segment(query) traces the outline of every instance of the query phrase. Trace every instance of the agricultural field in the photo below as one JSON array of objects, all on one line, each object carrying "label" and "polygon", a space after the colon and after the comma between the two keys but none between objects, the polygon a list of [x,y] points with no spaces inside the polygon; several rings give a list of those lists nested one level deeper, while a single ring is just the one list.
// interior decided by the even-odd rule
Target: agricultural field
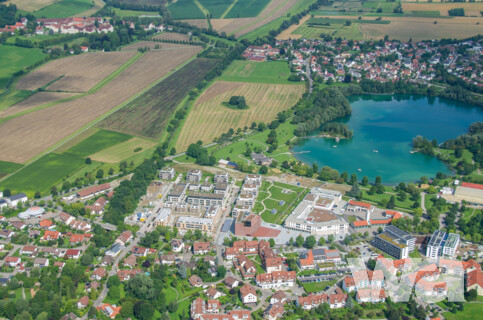
[{"label": "agricultural field", "polygon": [[248,0],[237,0],[229,12],[226,14],[225,18],[238,18],[255,17],[259,15],[267,6],[270,2],[270,0],[260,0],[256,1]]},{"label": "agricultural field", "polygon": [[160,17],[159,13],[151,11],[143,11],[125,10],[121,9],[112,7],[109,7],[109,10],[113,10],[118,17]]},{"label": "agricultural field", "polygon": [[185,95],[198,84],[217,62],[217,60],[199,58],[191,62],[153,87],[121,109],[111,115],[99,124],[104,128],[157,139],[163,133],[172,114]]},{"label": "agricultural field", "polygon": [[44,65],[25,76],[18,83],[16,88],[23,90],[35,90],[41,87],[47,86],[45,90],[72,92],[85,92],[92,88],[99,82],[120,67],[136,54],[136,52],[95,52],[91,53],[87,53],[60,59],[54,60]]},{"label": "agricultural field", "polygon": [[2,93],[8,83],[10,78],[17,72],[42,60],[46,57],[39,49],[26,48],[11,46],[0,45],[0,57],[3,57],[0,60],[0,93]]},{"label": "agricultural field", "polygon": [[88,10],[94,6],[94,2],[91,0],[62,0],[54,2],[54,3],[34,12],[35,16],[39,18],[59,18],[73,16]]},{"label": "agricultural field", "polygon": [[61,181],[64,177],[73,173],[84,165],[84,159],[75,155],[69,154],[59,154],[49,153],[38,160],[27,166],[13,175],[0,182],[0,189],[10,189],[14,193],[25,192],[29,197],[33,197],[34,193],[37,191],[44,193],[48,191],[51,187]]},{"label": "agricultural field", "polygon": [[[299,100],[305,90],[304,85],[294,85],[251,83],[217,81],[212,85],[198,98],[188,116],[182,130],[177,142],[177,147],[180,150],[185,150],[189,144],[201,140],[206,143],[212,142],[214,138],[226,132],[231,128],[235,129],[250,126],[252,122],[268,121],[272,121],[278,113],[291,107]],[[248,105],[248,109],[242,110],[229,109],[222,104],[227,101],[233,96],[244,96]]]},{"label": "agricultural field", "polygon": [[318,15],[347,15],[378,16],[397,15],[402,16],[403,14],[399,13],[397,14],[392,11],[399,5],[400,1],[388,2],[384,0],[372,0],[368,1],[352,0],[338,0],[329,5],[325,6],[320,6],[318,10],[311,12],[311,14]]},{"label": "agricultural field", "polygon": [[71,97],[76,95],[75,93],[55,92],[38,92],[4,110],[0,111],[0,118],[3,118],[15,115],[22,112],[27,111],[45,104]]},{"label": "agricultural field", "polygon": [[25,10],[23,11],[33,12],[50,5],[54,3],[57,0],[8,0],[6,4],[11,3],[16,5],[18,9]]},{"label": "agricultural field", "polygon": [[170,32],[164,32],[164,33],[154,36],[153,39],[166,40],[186,41],[189,41],[190,39],[190,38],[187,34],[183,34]]},{"label": "agricultural field", "polygon": [[91,155],[90,156],[91,159],[97,161],[107,163],[117,163],[126,159],[139,153],[150,149],[157,145],[155,142],[135,137],[119,144],[113,145],[112,146]]},{"label": "agricultural field", "polygon": [[402,5],[403,11],[408,14],[411,12],[438,12],[442,16],[448,16],[448,10],[456,8],[464,8],[466,16],[481,17],[481,11],[483,11],[483,4],[481,3],[456,2],[448,3],[442,3],[438,2],[430,3],[403,2]]},{"label": "agricultural field", "polygon": [[141,91],[170,72],[175,68],[199,52],[199,47],[190,46],[189,48],[150,51],[143,55],[121,73],[94,93],[70,101],[64,102],[5,121],[0,126],[0,148],[5,151],[0,154],[0,160],[22,163],[42,152],[94,121],[99,121],[101,117]]},{"label": "agricultural field", "polygon": [[193,0],[179,0],[171,4],[167,7],[171,13],[172,19],[176,20],[181,19],[204,19],[205,15],[203,13]]},{"label": "agricultural field", "polygon": [[132,138],[131,136],[121,133],[111,131],[103,130],[99,130],[84,140],[69,149],[64,152],[82,157],[86,157],[92,154],[96,153],[109,147],[115,145],[120,144]]},{"label": "agricultural field", "polygon": [[254,62],[243,60],[235,60],[224,72],[220,79],[224,81],[243,82],[272,83],[273,84],[293,84],[294,82],[287,81],[289,76],[290,76],[291,72],[287,63],[278,61],[268,62]]},{"label": "agricultural field", "polygon": [[15,163],[0,161],[0,178],[17,170],[21,168],[22,166],[23,165]]},{"label": "agricultural field", "polygon": [[220,18],[229,8],[233,4],[234,0],[198,0],[202,7],[210,13],[210,17],[213,18]]}]

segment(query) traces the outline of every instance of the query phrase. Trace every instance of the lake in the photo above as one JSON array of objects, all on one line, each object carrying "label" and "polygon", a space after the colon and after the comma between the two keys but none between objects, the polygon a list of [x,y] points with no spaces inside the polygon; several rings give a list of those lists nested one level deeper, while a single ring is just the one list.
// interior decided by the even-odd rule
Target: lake
[{"label": "lake", "polygon": [[434,157],[418,153],[409,153],[412,149],[412,139],[418,135],[422,135],[430,140],[436,139],[439,143],[466,133],[469,125],[474,122],[483,120],[483,108],[477,107],[446,99],[421,96],[399,95],[364,95],[348,97],[352,108],[352,114],[338,121],[348,125],[354,132],[354,137],[350,139],[341,139],[337,144],[334,139],[314,137],[305,140],[294,148],[293,152],[310,151],[307,153],[295,154],[296,158],[309,165],[315,162],[321,167],[326,166],[336,169],[341,173],[346,171],[350,174],[356,173],[360,181],[366,175],[372,183],[376,176],[381,176],[384,184],[394,185],[400,182],[417,182],[421,176],[434,177],[437,172],[451,173],[448,167],[442,162]]}]

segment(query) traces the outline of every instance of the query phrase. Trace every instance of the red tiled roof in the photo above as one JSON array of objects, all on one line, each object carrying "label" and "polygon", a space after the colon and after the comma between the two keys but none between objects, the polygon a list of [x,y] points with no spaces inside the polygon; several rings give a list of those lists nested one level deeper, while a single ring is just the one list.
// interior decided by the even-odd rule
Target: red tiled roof
[{"label": "red tiled roof", "polygon": [[356,227],[368,226],[369,225],[367,221],[365,220],[358,220],[360,221],[356,221],[352,222],[353,226]]},{"label": "red tiled roof", "polygon": [[85,197],[95,193],[110,189],[111,187],[109,183],[104,183],[104,184],[93,186],[89,188],[82,190],[77,193],[80,197]]},{"label": "red tiled roof", "polygon": [[462,187],[464,187],[476,189],[483,190],[483,185],[479,184],[464,182],[462,182]]},{"label": "red tiled roof", "polygon": [[349,203],[351,205],[363,207],[368,209],[372,207],[372,205],[368,203],[362,202],[360,201],[350,200]]},{"label": "red tiled roof", "polygon": [[468,287],[472,286],[476,284],[481,288],[483,288],[483,275],[481,271],[481,270],[476,269],[467,273],[467,285]]}]

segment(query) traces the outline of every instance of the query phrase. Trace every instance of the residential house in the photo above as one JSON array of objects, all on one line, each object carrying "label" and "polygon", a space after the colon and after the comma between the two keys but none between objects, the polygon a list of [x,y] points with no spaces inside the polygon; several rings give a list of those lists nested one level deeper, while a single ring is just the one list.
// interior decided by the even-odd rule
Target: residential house
[{"label": "residential house", "polygon": [[35,258],[33,262],[34,267],[36,267],[40,268],[49,266],[49,260],[45,258]]},{"label": "residential house", "polygon": [[279,290],[272,295],[270,299],[270,304],[281,303],[283,304],[284,303],[288,301],[288,299],[286,293],[280,290]]},{"label": "residential house", "polygon": [[240,282],[236,279],[230,276],[227,276],[223,281],[227,287],[232,288],[238,287],[239,283]]},{"label": "residential house", "polygon": [[222,293],[215,288],[213,287],[211,287],[207,289],[206,294],[209,298],[214,299],[216,299],[222,296]]},{"label": "residential house", "polygon": [[130,268],[132,268],[136,265],[137,259],[135,255],[131,254],[131,255],[127,257],[124,261],[123,265],[126,266]]},{"label": "residential house", "polygon": [[161,264],[166,265],[171,265],[175,264],[176,258],[176,256],[174,255],[161,255],[161,259],[160,260]]},{"label": "residential house", "polygon": [[174,252],[180,252],[184,249],[185,245],[184,244],[181,240],[177,239],[173,239],[171,242],[171,246]]},{"label": "residential house", "polygon": [[104,277],[107,275],[106,270],[103,268],[96,268],[93,272],[90,278],[93,280],[95,280],[99,281]]},{"label": "residential house", "polygon": [[4,229],[0,231],[0,238],[2,238],[9,239],[15,235],[15,232],[11,231],[13,230]]},{"label": "residential house", "polygon": [[98,307],[97,309],[102,311],[104,314],[112,319],[113,319],[120,313],[121,309],[121,307],[116,307],[115,305],[107,304],[109,303],[105,303]]},{"label": "residential house", "polygon": [[132,278],[138,274],[143,272],[139,269],[133,269],[131,270],[118,270],[117,273],[118,278],[119,276],[120,281],[126,281]]},{"label": "residential house", "polygon": [[107,250],[105,254],[109,256],[116,257],[124,248],[125,247],[119,244],[120,243],[116,243],[110,247],[111,248]]},{"label": "residential house", "polygon": [[4,263],[6,265],[11,267],[15,267],[19,264],[21,263],[21,259],[22,258],[18,257],[9,256],[5,258]]},{"label": "residential house", "polygon": [[204,255],[212,251],[212,247],[210,242],[194,242],[193,247],[193,251],[194,255]]},{"label": "residential house", "polygon": [[39,226],[44,229],[49,229],[54,227],[54,225],[52,221],[47,219],[44,219],[39,222]]},{"label": "residential house", "polygon": [[72,249],[68,249],[65,253],[65,257],[68,259],[79,259],[81,254],[81,252],[80,250]]},{"label": "residential house", "polygon": [[244,304],[256,303],[258,301],[258,297],[257,296],[256,291],[251,285],[247,284],[244,285],[244,286],[240,288],[240,298]]},{"label": "residential house", "polygon": [[148,252],[148,249],[144,247],[134,246],[131,250],[131,254],[135,254],[133,255],[141,257],[146,257]]},{"label": "residential house", "polygon": [[37,247],[29,245],[26,245],[18,252],[23,255],[27,255],[32,256],[36,254],[38,250]]},{"label": "residential house", "polygon": [[385,300],[385,291],[381,289],[361,289],[357,291],[356,299],[358,303],[375,303],[384,302]]},{"label": "residential house", "polygon": [[58,268],[60,272],[62,271],[64,266],[65,266],[65,262],[57,261],[55,263],[54,261],[54,266]]},{"label": "residential house", "polygon": [[203,285],[203,281],[200,277],[196,275],[192,275],[188,280],[191,285],[195,287],[201,287]]},{"label": "residential house", "polygon": [[263,314],[265,319],[272,320],[276,320],[282,317],[284,312],[284,308],[282,303],[278,302],[277,303],[271,304],[270,304],[264,312]]},{"label": "residential house", "polygon": [[87,296],[83,296],[83,297],[79,299],[77,303],[77,307],[78,309],[82,309],[86,308],[89,304],[89,297]]},{"label": "residential house", "polygon": [[124,231],[121,235],[116,238],[115,243],[117,243],[123,246],[125,246],[133,239],[133,235],[131,231]]},{"label": "residential house", "polygon": [[296,271],[275,271],[271,273],[259,274],[256,277],[256,284],[262,288],[262,289],[266,289],[283,288],[291,287],[295,284],[296,280]]},{"label": "residential house", "polygon": [[15,208],[17,207],[19,203],[26,203],[28,200],[28,198],[25,193],[21,193],[14,195],[10,196],[7,200],[7,202],[9,202],[11,207]]}]

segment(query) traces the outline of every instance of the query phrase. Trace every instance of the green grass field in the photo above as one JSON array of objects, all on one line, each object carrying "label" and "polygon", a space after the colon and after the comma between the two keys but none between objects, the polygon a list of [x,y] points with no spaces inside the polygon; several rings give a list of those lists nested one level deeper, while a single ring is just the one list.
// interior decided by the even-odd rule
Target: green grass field
[{"label": "green grass field", "polygon": [[232,4],[234,0],[198,0],[201,5],[210,12],[211,16],[211,18],[216,18],[214,19],[220,18],[231,5]]},{"label": "green grass field", "polygon": [[19,169],[23,166],[22,164],[14,163],[10,162],[0,161],[0,177],[5,176],[5,175],[13,172]]},{"label": "green grass field", "polygon": [[121,143],[128,140],[133,137],[129,135],[112,131],[104,130],[100,130],[86,139],[69,149],[65,152],[68,153],[73,154],[81,157],[85,157],[117,144]]},{"label": "green grass field", "polygon": [[193,0],[178,0],[178,1],[169,5],[168,8],[171,13],[172,19],[176,20],[183,19],[201,19],[205,18],[204,14],[194,2]]},{"label": "green grass field", "polygon": [[330,286],[334,285],[337,281],[338,280],[334,280],[332,281],[314,282],[308,283],[304,283],[302,284],[306,292],[309,293],[315,292],[322,291],[324,290],[326,286]]},{"label": "green grass field", "polygon": [[472,320],[477,318],[476,316],[477,314],[481,314],[483,311],[483,303],[474,303],[468,304],[467,302],[464,306],[464,310],[456,312],[457,313],[447,312],[443,313],[444,318],[447,320]]},{"label": "green grass field", "polygon": [[266,62],[254,62],[242,60],[236,60],[228,67],[220,78],[220,80],[228,81],[241,82],[261,83],[284,84],[295,84],[287,80],[291,72],[287,63],[278,61]]},{"label": "green grass field", "polygon": [[261,11],[269,4],[270,0],[256,0],[258,1],[250,0],[238,0],[224,18],[235,18],[254,17],[258,16]]},{"label": "green grass field", "polygon": [[55,185],[65,177],[80,169],[84,164],[84,159],[78,156],[70,154],[59,154],[49,153],[6,179],[0,183],[0,189],[10,189],[13,194],[23,192],[32,197],[36,191],[40,191],[41,193],[45,193],[50,190],[51,186]]},{"label": "green grass field", "polygon": [[109,10],[114,10],[114,11],[118,17],[134,17],[145,16],[152,17],[154,16],[159,17],[159,13],[150,11],[143,11],[125,10],[117,8],[109,7]]},{"label": "green grass field", "polygon": [[17,72],[40,61],[46,57],[41,51],[41,49],[33,48],[26,48],[11,46],[0,45],[0,94],[8,83],[9,79]]},{"label": "green grass field", "polygon": [[72,16],[87,10],[93,7],[93,2],[90,0],[62,0],[60,1],[34,12],[34,15],[39,18],[59,18]]}]

